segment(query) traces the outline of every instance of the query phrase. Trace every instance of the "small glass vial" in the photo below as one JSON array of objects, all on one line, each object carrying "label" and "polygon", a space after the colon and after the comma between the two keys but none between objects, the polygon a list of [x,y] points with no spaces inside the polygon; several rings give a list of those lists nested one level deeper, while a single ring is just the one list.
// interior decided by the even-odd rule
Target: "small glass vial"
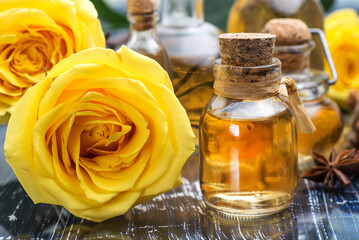
[{"label": "small glass vial", "polygon": [[[227,26],[227,31],[231,33],[240,32],[259,32],[270,19],[277,18],[298,18],[304,21],[309,27],[323,29],[324,11],[319,0],[237,0],[232,7],[229,14]],[[312,56],[312,67],[319,69],[323,69],[323,57],[322,50],[319,48],[315,50]],[[320,42],[319,38],[316,38],[315,41],[318,45]]]},{"label": "small glass vial", "polygon": [[[168,55],[164,47],[158,38],[156,30],[156,24],[159,18],[156,12],[156,0],[127,0],[127,10],[128,14],[127,17],[130,23],[130,34],[128,42],[124,45],[135,51],[151,58],[155,60],[171,75],[171,66]],[[115,49],[117,50],[120,46]]]},{"label": "small glass vial", "polygon": [[213,84],[214,80],[213,73],[213,61],[219,58],[218,37],[220,31],[215,26],[204,21],[203,6],[203,0],[163,0],[161,7],[161,20],[157,28],[159,37],[166,49],[173,67],[173,72],[172,81],[175,93],[179,100],[186,110],[192,125],[195,134],[198,139],[198,132],[199,122],[203,108],[213,95]]},{"label": "small glass vial", "polygon": [[[282,74],[295,80],[301,98],[308,114],[316,128],[315,133],[305,134],[298,131],[298,139],[299,169],[309,168],[312,163],[311,150],[317,151],[327,155],[338,141],[342,133],[343,125],[340,110],[336,103],[325,96],[329,86],[336,81],[329,81],[329,77],[327,73],[323,71],[310,68],[310,54],[316,45],[311,39],[311,32],[307,25],[299,19],[272,19],[264,27],[263,32],[271,33],[276,35],[277,39],[275,51],[275,56],[281,60],[282,64]],[[315,32],[319,32],[323,35],[322,30],[316,29]],[[326,46],[324,37],[321,45]]]},{"label": "small glass vial", "polygon": [[214,82],[215,94],[208,104],[201,119],[200,130],[200,156],[201,166],[200,178],[202,194],[207,205],[221,212],[250,217],[269,215],[287,208],[291,203],[297,188],[297,140],[296,123],[291,109],[278,95],[278,88],[281,75],[281,64],[279,60],[273,58],[275,36],[270,34],[222,34],[219,39],[222,58],[215,61],[214,66],[215,84]]}]

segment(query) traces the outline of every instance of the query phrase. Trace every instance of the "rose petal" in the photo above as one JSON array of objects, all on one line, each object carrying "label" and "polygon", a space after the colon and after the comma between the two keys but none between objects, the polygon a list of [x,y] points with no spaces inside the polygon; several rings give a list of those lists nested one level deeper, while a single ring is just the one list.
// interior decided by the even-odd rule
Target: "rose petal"
[{"label": "rose petal", "polygon": [[[161,193],[181,184],[180,179],[180,172],[186,160],[194,150],[196,148],[193,144],[195,137],[192,131],[182,131],[187,128],[187,123],[184,121],[179,121],[176,119],[186,119],[187,115],[184,108],[176,107],[174,106],[180,106],[177,98],[170,97],[173,93],[165,87],[161,85],[157,85],[159,90],[155,91],[160,94],[155,98],[159,100],[158,101],[160,106],[167,114],[168,118],[167,122],[169,123],[168,128],[168,134],[171,140],[173,151],[177,153],[174,158],[173,158],[169,167],[166,171],[163,176],[150,186],[145,189],[142,196],[149,196]],[[154,83],[153,86],[147,86],[150,91],[155,89],[151,89],[156,86]],[[174,178],[173,176],[179,176],[178,178]]]},{"label": "rose petal", "polygon": [[[38,110],[38,106],[42,96],[42,94],[47,88],[51,82],[51,79],[43,81],[41,84],[35,86],[29,90],[27,95],[20,99],[18,110],[21,114],[14,116],[10,119],[5,140],[4,149],[7,160],[11,165],[18,179],[28,194],[32,196],[32,199],[35,203],[40,202],[55,202],[51,194],[43,190],[39,183],[36,172],[32,137],[32,129],[37,119],[36,113]],[[31,182],[31,185],[26,183]]]},{"label": "rose petal", "polygon": [[[131,190],[136,182],[138,178],[142,173],[145,167],[149,157],[152,151],[144,150],[139,155],[134,163],[129,167],[123,168],[118,171],[115,171],[110,174],[113,176],[117,176],[117,178],[111,178],[104,177],[104,174],[100,174],[96,171],[94,171],[86,166],[85,164],[80,164],[86,171],[89,175],[91,179],[91,183],[95,184],[96,186],[106,190],[111,191],[121,192]],[[89,190],[84,189],[86,193]],[[98,197],[101,198],[101,196]]]},{"label": "rose petal", "polygon": [[97,207],[89,208],[85,210],[77,211],[73,209],[70,210],[70,212],[78,216],[82,216],[85,218],[100,222],[104,219],[108,219],[120,215],[118,214],[123,214],[127,212],[129,208],[133,206],[133,204],[140,195],[142,193],[135,191],[131,191],[129,192],[125,192],[119,195],[115,198],[113,199],[105,205],[102,205]]},{"label": "rose petal", "polygon": [[18,37],[16,35],[12,34],[3,34],[5,35],[1,35],[0,38],[0,44],[13,44],[17,42],[18,41]]}]

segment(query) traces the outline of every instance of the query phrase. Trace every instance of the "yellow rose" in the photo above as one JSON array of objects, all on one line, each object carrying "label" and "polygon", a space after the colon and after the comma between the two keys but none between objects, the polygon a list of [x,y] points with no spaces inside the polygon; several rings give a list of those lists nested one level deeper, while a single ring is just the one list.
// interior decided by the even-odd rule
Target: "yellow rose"
[{"label": "yellow rose", "polygon": [[23,187],[35,203],[45,203],[61,205],[77,216],[94,221],[101,221],[123,214],[131,207],[169,190],[180,184],[180,171],[187,158],[194,151],[194,136],[186,112],[175,96],[168,74],[153,60],[135,52],[123,46],[119,51],[100,48],[92,48],[73,55],[57,64],[41,82],[30,88],[20,100],[9,122],[5,142],[5,155]]},{"label": "yellow rose", "polygon": [[325,18],[325,33],[330,50],[338,75],[337,83],[330,88],[329,95],[338,101],[343,106],[349,94],[349,89],[355,89],[359,90],[359,17],[354,9],[342,9],[333,12]]},{"label": "yellow rose", "polygon": [[88,0],[0,0],[0,113],[1,123],[7,121],[9,116],[13,111],[15,105],[27,89],[41,80],[43,80],[45,75],[45,68],[49,70],[60,61],[72,54],[91,47],[105,47],[105,38],[93,4]]}]

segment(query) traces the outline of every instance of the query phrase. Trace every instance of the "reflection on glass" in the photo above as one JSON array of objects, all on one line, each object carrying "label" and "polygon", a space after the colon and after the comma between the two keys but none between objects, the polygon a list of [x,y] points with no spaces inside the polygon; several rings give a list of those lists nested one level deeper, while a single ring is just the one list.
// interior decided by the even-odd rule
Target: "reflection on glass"
[{"label": "reflection on glass", "polygon": [[218,34],[221,32],[214,26],[204,21],[203,12],[203,0],[162,0],[161,21],[157,29],[160,40],[165,47],[173,65],[173,72],[172,81],[175,93],[181,103],[186,110],[192,125],[195,134],[198,135],[199,120],[203,109],[213,95],[213,61],[219,57],[219,53]]},{"label": "reflection on glass", "polygon": [[206,209],[207,230],[209,239],[297,239],[298,235],[296,223],[294,220],[293,214],[289,209],[267,217],[251,220],[241,218],[234,215],[223,215],[216,211],[211,210],[211,207]]}]

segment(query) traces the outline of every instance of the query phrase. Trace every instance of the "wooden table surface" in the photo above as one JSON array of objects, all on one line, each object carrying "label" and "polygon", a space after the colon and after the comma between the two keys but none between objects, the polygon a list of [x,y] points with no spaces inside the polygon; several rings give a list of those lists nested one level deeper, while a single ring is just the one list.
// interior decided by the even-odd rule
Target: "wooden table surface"
[{"label": "wooden table surface", "polygon": [[[299,187],[293,203],[290,208],[280,213],[266,218],[254,220],[245,220],[234,218],[225,218],[208,209],[203,201],[198,180],[199,168],[198,152],[195,152],[187,162],[183,170],[183,184],[175,189],[159,196],[150,201],[135,207],[122,216],[117,217],[101,223],[96,223],[74,217],[62,207],[43,204],[34,205],[17,180],[12,171],[5,161],[2,147],[0,153],[0,239],[132,239],[263,239],[359,239],[359,180],[354,181],[348,188],[340,188],[330,189],[324,186],[314,184],[308,180],[299,179]],[[3,144],[6,126],[0,126],[0,145]]]}]

